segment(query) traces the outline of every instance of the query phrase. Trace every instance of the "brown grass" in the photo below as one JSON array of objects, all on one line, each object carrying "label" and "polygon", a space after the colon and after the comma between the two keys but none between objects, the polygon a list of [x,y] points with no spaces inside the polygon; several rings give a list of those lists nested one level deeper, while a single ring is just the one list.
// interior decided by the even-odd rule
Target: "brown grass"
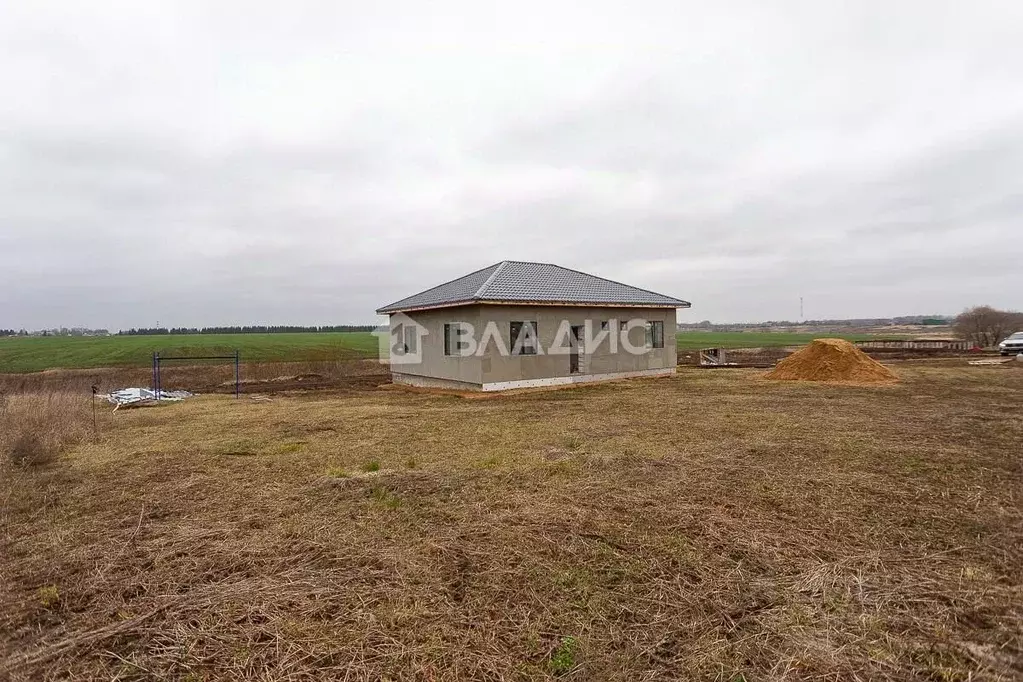
[{"label": "brown grass", "polygon": [[100,442],[79,445],[56,467],[3,472],[0,505],[0,678],[336,679],[739,679],[1018,679],[1023,673],[1023,521],[1019,453],[1023,423],[1018,407],[1023,372],[913,364],[900,368],[901,385],[877,389],[759,381],[756,370],[690,371],[676,377],[472,402],[451,396],[372,390],[346,395],[278,396],[268,403],[211,396],[157,408],[107,415]]},{"label": "brown grass", "polygon": [[50,393],[0,394],[0,457],[9,463],[20,466],[35,466],[53,463],[62,450],[80,442],[88,434],[91,424],[88,397],[67,391],[59,391]]}]

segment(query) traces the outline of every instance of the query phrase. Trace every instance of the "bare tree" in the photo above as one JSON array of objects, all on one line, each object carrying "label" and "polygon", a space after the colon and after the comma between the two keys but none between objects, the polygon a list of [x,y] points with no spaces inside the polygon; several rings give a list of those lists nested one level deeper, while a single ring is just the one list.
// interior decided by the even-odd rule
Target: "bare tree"
[{"label": "bare tree", "polygon": [[968,340],[981,347],[994,347],[1003,339],[1016,331],[1023,331],[1023,313],[997,310],[989,306],[977,306],[966,310],[956,317],[953,326],[955,333],[961,338]]}]

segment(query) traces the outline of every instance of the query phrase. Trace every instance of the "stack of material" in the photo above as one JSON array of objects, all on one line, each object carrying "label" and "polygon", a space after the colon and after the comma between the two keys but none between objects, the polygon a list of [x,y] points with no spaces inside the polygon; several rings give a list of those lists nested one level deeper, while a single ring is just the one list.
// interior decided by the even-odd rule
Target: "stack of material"
[{"label": "stack of material", "polygon": [[119,408],[147,406],[167,401],[176,402],[192,396],[192,393],[185,391],[160,391],[159,395],[154,391],[144,388],[126,388],[111,392],[105,396],[108,401],[116,405],[115,410]]},{"label": "stack of material", "polygon": [[784,359],[766,377],[772,379],[835,382],[862,384],[894,383],[899,379],[893,372],[864,353],[851,343],[841,339],[817,339],[806,347]]}]

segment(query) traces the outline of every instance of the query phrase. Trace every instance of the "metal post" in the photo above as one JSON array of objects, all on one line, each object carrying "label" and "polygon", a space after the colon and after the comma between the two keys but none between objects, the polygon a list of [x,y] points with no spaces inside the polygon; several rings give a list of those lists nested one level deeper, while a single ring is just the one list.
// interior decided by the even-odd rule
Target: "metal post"
[{"label": "metal post", "polygon": [[156,400],[159,401],[161,392],[161,376],[160,357],[158,352],[154,353],[155,361],[155,375],[156,379],[155,381],[154,392]]},{"label": "metal post", "polygon": [[152,380],[151,384],[152,388],[155,394],[156,386],[156,352],[153,352],[152,359]]},{"label": "metal post", "polygon": [[92,394],[92,406],[93,428],[94,442],[97,437],[96,405],[97,386],[93,385],[91,388]]},{"label": "metal post", "polygon": [[239,350],[236,349],[234,356],[235,366],[235,396],[237,400],[239,398],[240,390],[240,381],[239,364],[240,366],[239,357]]}]

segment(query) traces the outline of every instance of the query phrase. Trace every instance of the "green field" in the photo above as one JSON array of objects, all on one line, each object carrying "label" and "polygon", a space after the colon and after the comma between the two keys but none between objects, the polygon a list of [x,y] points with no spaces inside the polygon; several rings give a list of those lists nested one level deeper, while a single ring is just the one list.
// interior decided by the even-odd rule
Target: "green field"
[{"label": "green field", "polygon": [[330,333],[315,333],[163,335],[144,336],[0,338],[0,372],[26,372],[57,368],[87,368],[125,366],[150,366],[153,351],[166,356],[232,354],[237,348],[243,362],[286,361],[300,361],[347,358],[356,355],[375,357],[377,353],[377,338],[368,332]]},{"label": "green field", "polygon": [[[353,356],[377,357],[377,339],[369,332],[340,333],[222,334],[141,336],[0,338],[0,372],[27,372],[58,368],[87,368],[129,366],[149,366],[154,350],[166,356],[230,354],[239,349],[243,362],[302,361],[349,358]],[[713,347],[733,348],[801,345],[826,334],[769,332],[685,332],[677,334],[677,344],[680,351]],[[867,339],[869,334],[839,335],[850,340]]]},{"label": "green field", "polygon": [[[807,333],[773,332],[713,332],[687,331],[677,333],[677,345],[679,350],[689,350],[707,348],[741,348],[774,347],[804,345],[817,338],[842,338],[850,341],[865,340],[879,337],[874,334],[844,334],[829,332]],[[889,334],[883,338],[893,338]]]}]

